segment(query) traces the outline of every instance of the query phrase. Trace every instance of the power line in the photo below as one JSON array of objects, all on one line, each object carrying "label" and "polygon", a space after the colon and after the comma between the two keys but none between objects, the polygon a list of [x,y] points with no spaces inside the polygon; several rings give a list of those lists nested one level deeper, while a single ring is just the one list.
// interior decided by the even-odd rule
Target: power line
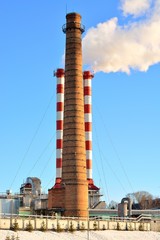
[{"label": "power line", "polygon": [[134,192],[134,190],[130,180],[129,179],[129,178],[126,172],[122,162],[119,155],[114,143],[113,142],[113,141],[110,134],[109,133],[108,128],[107,128],[103,118],[103,116],[100,111],[96,104],[95,103],[98,112],[101,119],[101,122],[103,122],[104,128],[105,129],[109,140],[116,156],[119,162],[121,168],[125,176],[132,191]]},{"label": "power line", "polygon": [[42,117],[34,134],[28,147],[27,148],[25,153],[18,168],[13,180],[10,186],[10,189],[12,189],[12,187],[17,177],[24,162],[26,158],[33,143],[38,133],[44,119],[50,106],[53,99],[54,95],[52,95],[47,106],[45,111],[43,115],[42,116]]},{"label": "power line", "polygon": [[51,138],[47,144],[44,148],[43,150],[37,159],[33,166],[28,173],[27,176],[29,176],[37,164],[44,154],[50,145],[55,136],[55,133]]},{"label": "power line", "polygon": [[54,181],[54,178],[50,179],[50,180],[44,188],[44,191],[47,187],[48,189],[49,184]]},{"label": "power line", "polygon": [[111,166],[111,165],[107,159],[103,154],[102,152],[102,154],[104,159],[106,159],[106,161],[109,167],[114,175],[118,182],[121,186],[125,194],[127,194],[127,192],[124,186],[115,172]]},{"label": "power line", "polygon": [[45,165],[45,166],[41,172],[40,175],[40,180],[46,168],[52,157],[54,152],[55,152],[55,149],[54,149],[51,154],[46,164]]},{"label": "power line", "polygon": [[110,198],[109,194],[108,187],[106,180],[105,173],[104,172],[103,161],[100,149],[98,138],[97,132],[95,126],[96,125],[94,125],[96,136],[97,144],[100,158],[101,164],[100,164],[102,169],[103,177],[105,184],[105,188],[107,192],[108,201],[110,202]]}]

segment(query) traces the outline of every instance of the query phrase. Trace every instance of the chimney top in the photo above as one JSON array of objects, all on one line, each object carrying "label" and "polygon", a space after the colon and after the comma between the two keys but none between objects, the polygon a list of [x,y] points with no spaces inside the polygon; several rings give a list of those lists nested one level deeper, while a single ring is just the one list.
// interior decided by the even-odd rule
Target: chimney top
[{"label": "chimney top", "polygon": [[80,14],[75,12],[70,12],[72,13],[68,13],[66,16],[66,19],[74,18],[78,18],[81,19],[81,15]]}]

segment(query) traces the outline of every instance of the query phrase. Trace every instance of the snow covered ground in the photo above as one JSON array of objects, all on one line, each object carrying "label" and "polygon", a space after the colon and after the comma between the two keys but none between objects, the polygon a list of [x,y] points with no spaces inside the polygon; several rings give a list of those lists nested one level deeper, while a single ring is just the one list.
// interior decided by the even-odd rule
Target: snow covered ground
[{"label": "snow covered ground", "polygon": [[89,233],[89,237],[87,231],[81,232],[82,231],[77,231],[73,233],[64,232],[62,233],[58,233],[50,231],[46,232],[34,231],[33,232],[19,231],[16,233],[12,231],[8,230],[0,230],[0,240],[5,240],[7,235],[8,236],[10,237],[15,236],[15,240],[18,239],[17,236],[19,237],[20,240],[83,240],[87,239],[92,240],[160,240],[160,232],[151,232],[131,231],[117,231],[113,230],[97,231],[90,231]]}]

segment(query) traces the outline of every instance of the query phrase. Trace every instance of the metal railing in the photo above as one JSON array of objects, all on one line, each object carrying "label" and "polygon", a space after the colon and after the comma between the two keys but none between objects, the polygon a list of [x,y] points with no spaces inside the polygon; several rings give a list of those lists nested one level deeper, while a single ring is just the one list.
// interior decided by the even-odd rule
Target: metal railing
[{"label": "metal railing", "polygon": [[67,30],[70,29],[79,29],[81,32],[82,34],[85,30],[85,26],[82,24],[77,22],[71,23],[73,22],[65,24],[62,26],[62,30],[65,34]]}]

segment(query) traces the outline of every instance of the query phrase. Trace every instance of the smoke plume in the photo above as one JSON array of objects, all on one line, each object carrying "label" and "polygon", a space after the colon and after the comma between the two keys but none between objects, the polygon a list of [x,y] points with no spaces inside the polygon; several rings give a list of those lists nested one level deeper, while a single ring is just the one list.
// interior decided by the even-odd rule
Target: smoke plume
[{"label": "smoke plume", "polygon": [[[83,60],[84,64],[91,66],[95,72],[101,71],[106,73],[111,72],[125,72],[129,74],[131,69],[142,71],[147,71],[150,66],[160,62],[160,0],[121,0],[121,8],[124,16],[132,15],[132,22],[126,24],[122,26],[118,24],[118,20],[116,17],[102,23],[100,23],[95,27],[90,28],[83,39]],[[139,16],[139,18],[135,17]]]}]

